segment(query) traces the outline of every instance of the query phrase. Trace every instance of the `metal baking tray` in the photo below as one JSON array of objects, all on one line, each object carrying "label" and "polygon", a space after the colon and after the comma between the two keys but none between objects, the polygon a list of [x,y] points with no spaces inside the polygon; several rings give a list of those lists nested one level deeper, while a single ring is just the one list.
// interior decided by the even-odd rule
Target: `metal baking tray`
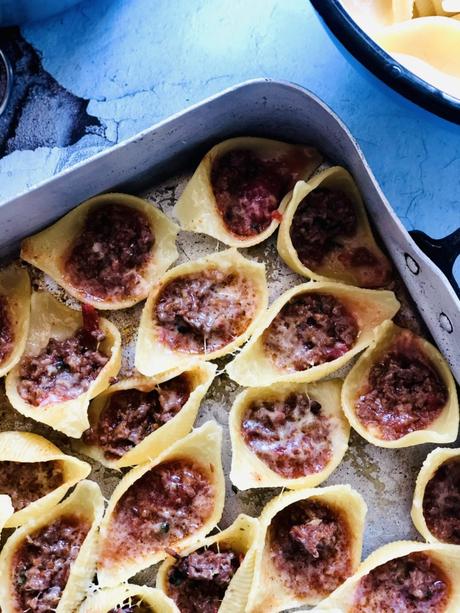
[{"label": "metal baking tray", "polygon": [[[292,84],[261,79],[238,85],[158,124],[135,137],[60,174],[30,191],[0,206],[0,255],[10,258],[15,256],[20,239],[48,225],[83,200],[100,192],[118,190],[138,194],[152,201],[168,215],[201,156],[214,144],[228,137],[238,135],[255,135],[314,145],[323,153],[329,162],[346,166],[352,173],[365,200],[368,212],[376,231],[393,261],[412,299],[404,300],[404,321],[416,327],[425,325],[437,345],[448,360],[455,375],[460,381],[460,303],[446,277],[413,241],[394,213],[376,182],[358,146],[344,125],[330,109],[310,92]],[[418,538],[409,516],[415,477],[425,456],[435,446],[425,445],[398,450],[376,448],[352,432],[349,449],[342,463],[325,484],[349,483],[364,495],[369,507],[364,545],[364,555],[386,542],[403,538]],[[197,423],[215,418],[224,428],[224,467],[227,475],[230,467],[230,447],[227,418],[231,402],[240,388],[223,374],[215,382],[202,404]],[[303,281],[280,261],[273,237],[264,243],[243,251],[250,257],[266,262],[271,300],[288,288]],[[242,511],[256,516],[264,503],[276,493],[272,490],[234,491],[227,479],[227,502],[221,526],[227,525]],[[45,435],[65,450],[72,452],[69,440],[47,427],[23,418],[10,407],[3,394],[0,398],[0,429],[32,430]],[[125,345],[123,367],[125,372],[132,367],[135,335],[142,304],[123,312],[103,313],[120,327]],[[181,232],[178,242],[181,263],[224,247],[215,240],[202,235]],[[93,462],[92,478],[101,485],[104,495],[108,498],[120,475]],[[73,301],[48,279],[34,270],[33,281],[35,287],[45,287],[71,305]],[[155,573],[148,569],[135,579],[152,584]]]}]

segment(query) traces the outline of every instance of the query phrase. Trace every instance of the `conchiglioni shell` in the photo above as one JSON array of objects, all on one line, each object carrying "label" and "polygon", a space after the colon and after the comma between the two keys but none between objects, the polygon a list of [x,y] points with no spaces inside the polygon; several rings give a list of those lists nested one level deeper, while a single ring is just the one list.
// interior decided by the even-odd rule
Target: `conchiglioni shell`
[{"label": "conchiglioni shell", "polygon": [[[249,260],[244,257],[235,249],[229,249],[178,266],[168,271],[156,285],[149,295],[142,313],[138,335],[135,359],[135,367],[146,376],[152,376],[182,365],[192,357],[208,360],[214,359],[230,353],[243,344],[250,336],[266,309],[268,301],[268,294],[265,270],[264,264]],[[165,286],[175,279],[206,270],[213,267],[225,272],[237,272],[248,279],[254,284],[258,297],[258,302],[252,321],[244,332],[230,343],[220,349],[208,353],[194,354],[173,350],[160,340],[161,326],[156,325],[152,315],[157,299]]]},{"label": "conchiglioni shell", "polygon": [[8,520],[14,513],[14,509],[12,504],[11,499],[8,495],[0,494],[0,537],[3,529]]},{"label": "conchiglioni shell", "polygon": [[434,15],[436,14],[436,12],[434,4],[434,0],[414,0],[414,14],[416,13],[418,17],[422,17]]},{"label": "conchiglioni shell", "polygon": [[[376,243],[370,227],[362,198],[352,176],[344,168],[336,166],[328,169],[316,175],[307,182],[299,182],[295,185],[292,197],[283,215],[278,234],[277,247],[279,255],[290,268],[302,276],[318,281],[333,280],[361,287],[376,287],[384,285],[391,273],[391,265]],[[353,236],[340,236],[340,243],[343,248],[334,250],[326,256],[323,262],[313,270],[305,266],[299,258],[291,239],[290,232],[294,216],[299,206],[307,195],[319,188],[325,188],[340,191],[346,194],[353,205],[357,222],[356,231]],[[340,262],[339,256],[348,250],[358,247],[365,247],[372,253],[379,262],[379,277],[371,279],[376,265],[364,267],[354,267],[349,263]]]},{"label": "conchiglioni shell", "polygon": [[19,360],[24,350],[28,333],[30,314],[30,299],[31,289],[29,276],[26,270],[14,264],[0,271],[0,296],[6,297],[12,327],[13,349],[4,359],[0,364],[0,377],[6,375],[15,365]]},{"label": "conchiglioni shell", "polygon": [[61,485],[12,515],[5,524],[5,527],[17,527],[49,510],[58,503],[75,484],[88,476],[91,471],[91,466],[75,457],[65,454],[57,447],[45,438],[35,433],[14,431],[0,432],[0,462],[8,461],[31,464],[38,462],[58,461],[63,471],[64,480]]},{"label": "conchiglioni shell", "polygon": [[460,569],[460,547],[455,545],[439,544],[429,544],[412,541],[398,541],[384,545],[373,552],[360,566],[356,573],[350,577],[328,597],[315,607],[311,613],[351,613],[356,590],[359,580],[375,568],[382,565],[391,560],[417,552],[424,552],[431,555],[436,562],[451,580],[451,597],[447,608],[443,609],[443,613],[458,613],[460,606],[460,584],[458,580]]},{"label": "conchiglioni shell", "polygon": [[[247,247],[258,244],[270,236],[276,229],[279,223],[275,218],[264,231],[254,236],[243,237],[233,233],[227,228],[217,207],[211,183],[211,173],[214,162],[223,155],[233,150],[240,149],[248,150],[265,157],[273,158],[284,155],[293,155],[297,152],[306,156],[305,163],[299,178],[308,179],[322,161],[322,157],[315,148],[289,144],[282,142],[263,138],[247,137],[237,137],[225,141],[213,147],[202,160],[175,206],[174,213],[184,230],[202,233],[214,237],[230,247]],[[286,193],[280,204],[278,211],[282,213],[291,195]]]},{"label": "conchiglioni shell", "polygon": [[[89,426],[87,411],[90,400],[108,387],[110,378],[117,375],[121,362],[121,338],[118,329],[108,320],[101,318],[99,324],[106,337],[99,347],[110,358],[86,392],[74,399],[43,406],[34,406],[25,401],[19,394],[17,388],[19,382],[20,362],[7,375],[5,384],[7,397],[14,408],[23,415],[50,426],[68,436],[78,438]],[[62,340],[71,336],[82,326],[82,312],[71,309],[58,301],[48,293],[37,292],[32,295],[31,310],[31,323],[24,354],[24,356],[39,354],[47,345],[51,338]]]},{"label": "conchiglioni shell", "polygon": [[175,442],[189,433],[195,420],[202,400],[210,386],[215,376],[217,366],[206,362],[195,361],[186,368],[175,369],[159,376],[149,378],[139,375],[123,380],[109,388],[91,402],[89,409],[89,420],[92,425],[97,422],[100,414],[112,395],[122,390],[135,389],[148,392],[156,386],[185,372],[191,381],[191,392],[187,401],[181,409],[172,419],[152,433],[132,449],[117,460],[110,460],[105,457],[103,449],[95,445],[87,445],[81,440],[75,441],[74,447],[77,451],[97,460],[103,465],[113,469],[137,465],[148,461],[157,456]]},{"label": "conchiglioni shell", "polygon": [[[251,587],[254,567],[254,545],[258,530],[258,520],[241,513],[235,520],[231,526],[213,536],[207,537],[199,547],[194,546],[182,552],[182,556],[186,556],[201,547],[209,547],[216,544],[224,549],[229,548],[240,553],[245,556],[240,566],[228,586],[221,604],[218,610],[219,613],[242,613],[245,609],[249,593]],[[173,557],[169,556],[159,567],[156,586],[168,595],[168,585],[168,572],[176,561]]]},{"label": "conchiglioni shell", "polygon": [[127,598],[140,599],[143,604],[151,608],[152,613],[179,613],[179,610],[173,601],[169,598],[160,590],[155,588],[130,584],[124,584],[117,587],[102,589],[88,596],[79,609],[79,613],[107,613],[118,606],[120,607]]},{"label": "conchiglioni shell", "polygon": [[413,16],[414,4],[414,0],[392,0],[392,5],[393,21],[397,23],[400,22],[411,20]]},{"label": "conchiglioni shell", "polygon": [[198,464],[209,477],[210,482],[214,487],[214,508],[208,519],[199,530],[180,541],[174,543],[174,550],[180,553],[193,545],[199,547],[206,535],[217,525],[223,510],[225,494],[225,483],[221,460],[222,429],[214,422],[207,422],[184,438],[178,441],[152,461],[134,468],[123,477],[115,489],[109,502],[108,508],[101,526],[101,544],[98,565],[98,576],[99,584],[104,587],[113,586],[128,579],[139,571],[159,562],[166,558],[167,552],[163,550],[154,550],[150,553],[129,554],[127,545],[126,555],[121,560],[112,560],[105,554],[106,544],[110,544],[111,536],[111,522],[114,510],[119,500],[136,481],[146,473],[165,461],[177,459],[184,460],[189,458],[193,463]]},{"label": "conchiglioni shell", "polygon": [[323,488],[312,488],[283,493],[269,502],[265,507],[260,516],[260,529],[255,548],[255,563],[253,584],[249,597],[246,613],[273,613],[302,605],[311,605],[316,604],[317,598],[301,598],[285,585],[278,571],[271,561],[270,552],[266,542],[267,531],[275,515],[291,504],[302,500],[313,499],[337,509],[348,522],[351,543],[350,548],[352,573],[358,568],[361,558],[364,525],[367,506],[361,495],[348,485],[335,485]]},{"label": "conchiglioni shell", "polygon": [[455,382],[446,361],[435,347],[424,339],[414,334],[420,348],[433,364],[446,387],[448,392],[448,400],[439,417],[435,419],[429,427],[409,433],[398,439],[392,440],[386,440],[379,438],[368,430],[358,419],[355,408],[356,402],[362,391],[363,386],[368,379],[369,372],[372,367],[393,344],[400,334],[407,331],[397,326],[391,321],[385,321],[375,332],[375,337],[369,347],[359,358],[346,377],[342,390],[342,403],[343,409],[352,427],[365,439],[376,446],[391,448],[400,448],[429,442],[446,443],[454,441],[457,437],[459,417],[459,409]]},{"label": "conchiglioni shell", "polygon": [[103,516],[104,506],[103,498],[98,485],[91,481],[86,480],[79,483],[72,494],[58,505],[44,513],[35,516],[10,536],[0,555],[0,599],[3,613],[22,613],[15,605],[14,588],[12,584],[12,573],[15,553],[17,549],[30,534],[54,522],[64,515],[74,514],[91,523],[91,527],[81,547],[77,557],[71,566],[68,580],[59,603],[56,609],[56,613],[68,613],[76,608],[83,599],[92,580],[95,570],[98,541],[98,527]]},{"label": "conchiglioni shell", "polygon": [[394,21],[393,5],[392,0],[374,0],[363,2],[363,0],[340,0],[340,4],[342,4],[349,14],[364,31],[369,32],[377,31],[381,28],[385,26],[391,25]]},{"label": "conchiglioni shell", "polygon": [[449,449],[447,448],[436,448],[428,454],[417,477],[412,506],[411,511],[412,520],[416,528],[425,540],[429,542],[442,542],[432,534],[427,525],[423,511],[423,503],[426,487],[428,483],[434,476],[440,466],[450,459],[455,458],[460,459],[460,448]]},{"label": "conchiglioni shell", "polygon": [[[363,289],[331,282],[316,282],[312,281],[295,287],[285,292],[273,302],[266,313],[259,320],[249,341],[237,356],[226,367],[229,376],[240,385],[250,387],[271,385],[276,382],[307,382],[316,381],[344,366],[351,358],[369,345],[373,337],[373,330],[385,320],[393,317],[398,310],[400,305],[393,292],[385,290],[375,290]],[[315,366],[303,371],[287,372],[278,368],[265,353],[263,343],[263,334],[283,307],[291,298],[306,293],[322,293],[329,294],[339,299],[356,318],[359,328],[358,336],[354,345],[350,350],[337,359]]]},{"label": "conchiglioni shell", "polygon": [[[265,388],[254,388],[246,389],[237,396],[230,411],[229,426],[232,445],[232,462],[230,476],[232,483],[241,490],[262,487],[285,487],[291,489],[296,489],[316,486],[325,480],[340,463],[348,447],[350,427],[341,409],[340,395],[342,382],[338,379],[311,384],[297,383],[274,384]],[[247,446],[241,433],[241,425],[246,409],[255,400],[277,400],[288,397],[290,393],[304,393],[320,403],[322,407],[322,414],[330,418],[332,430],[331,435],[332,458],[324,468],[319,472],[296,478],[287,478],[275,472]]]},{"label": "conchiglioni shell", "polygon": [[[25,239],[22,244],[21,257],[49,275],[72,296],[80,301],[94,306],[99,309],[119,309],[129,307],[144,299],[157,279],[176,259],[178,255],[175,242],[179,228],[152,204],[138,197],[117,193],[110,193],[94,197],[81,204],[51,226],[37,234]],[[72,284],[65,270],[65,261],[70,248],[83,229],[87,216],[93,208],[107,204],[119,204],[141,212],[147,217],[155,239],[149,260],[139,273],[142,280],[132,295],[113,299],[105,299],[91,295]]]}]

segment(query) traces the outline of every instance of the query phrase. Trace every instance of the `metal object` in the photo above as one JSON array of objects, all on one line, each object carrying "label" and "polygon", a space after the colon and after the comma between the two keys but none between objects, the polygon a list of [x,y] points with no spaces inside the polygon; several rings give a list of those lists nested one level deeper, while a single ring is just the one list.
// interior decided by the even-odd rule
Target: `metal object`
[{"label": "metal object", "polygon": [[401,95],[427,110],[455,123],[460,124],[460,100],[446,93],[423,80],[397,61],[386,52],[361,29],[348,13],[339,0],[310,0],[335,44],[348,59],[355,60],[371,73]]},{"label": "metal object", "polygon": [[3,72],[5,79],[4,87],[0,91],[0,117],[6,108],[10,97],[13,83],[13,74],[12,70],[11,65],[6,56],[0,48],[0,73]]},{"label": "metal object", "polygon": [[[450,358],[453,369],[460,375],[459,342],[460,320],[459,303],[446,278],[414,243],[391,209],[376,183],[357,145],[339,119],[315,96],[294,85],[257,79],[232,88],[145,131],[136,137],[66,171],[29,192],[0,206],[0,242],[4,255],[11,255],[19,239],[47,225],[81,201],[101,191],[124,189],[151,199],[168,215],[200,157],[213,144],[232,135],[253,134],[316,145],[331,162],[345,165],[354,175],[374,223],[441,350]],[[376,448],[356,435],[352,434],[349,449],[342,463],[326,483],[349,483],[364,495],[369,508],[364,549],[365,555],[387,541],[417,537],[409,515],[415,476],[431,446],[427,445],[398,450]],[[224,375],[217,378],[202,404],[197,424],[213,418],[224,427],[223,458],[225,473],[229,473],[231,455],[227,423],[230,405],[240,388]],[[267,241],[246,251],[250,257],[266,262],[271,299],[303,280],[285,266],[277,256],[274,236]],[[221,526],[228,525],[240,511],[255,515],[277,491],[265,489],[235,492],[227,478],[227,501]],[[24,418],[11,409],[6,400],[0,396],[0,429],[31,429],[48,437],[66,451],[73,453],[69,440],[45,427]],[[135,337],[142,304],[125,311],[105,314],[122,330],[124,349],[123,368],[125,372],[132,366]],[[182,232],[179,237],[180,262],[197,258],[220,247],[216,240],[206,236]],[[92,478],[100,484],[105,496],[109,497],[119,479],[120,474],[93,462]],[[72,303],[56,285],[34,270],[34,286],[44,287]],[[154,585],[155,570],[148,569],[133,580]]]}]

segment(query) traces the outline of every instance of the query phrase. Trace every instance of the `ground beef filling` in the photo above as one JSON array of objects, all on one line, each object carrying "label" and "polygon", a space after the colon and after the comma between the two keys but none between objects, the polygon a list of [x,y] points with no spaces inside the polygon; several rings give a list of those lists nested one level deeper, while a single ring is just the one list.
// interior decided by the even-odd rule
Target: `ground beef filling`
[{"label": "ground beef filling", "polygon": [[191,383],[188,374],[184,373],[166,382],[159,384],[153,389],[147,392],[136,389],[121,390],[112,394],[100,414],[98,422],[83,434],[83,441],[89,445],[95,445],[103,449],[105,457],[110,460],[120,458],[171,419],[178,413],[187,401],[191,392]]},{"label": "ground beef filling", "polygon": [[9,461],[0,461],[0,494],[6,494],[11,497],[13,506],[15,511],[19,511],[38,499],[43,497],[63,484],[64,480],[64,473],[60,461],[54,460],[55,461],[34,462],[30,463]]},{"label": "ground beef filling", "polygon": [[222,348],[244,333],[253,319],[258,301],[256,289],[250,280],[235,272],[224,272],[216,268],[212,268],[175,279],[165,286],[157,300],[154,312],[157,324],[161,327],[162,340],[172,349],[189,353],[208,353]]},{"label": "ground beef filling", "polygon": [[214,545],[206,549],[202,548],[186,557],[179,559],[170,569],[168,575],[168,594],[175,602],[182,613],[217,613],[229,584],[240,565],[243,559],[243,555],[235,551],[221,549]]},{"label": "ground beef filling", "polygon": [[269,468],[285,478],[297,478],[323,470],[332,457],[331,437],[331,422],[329,417],[325,415],[320,403],[311,399],[304,393],[291,393],[287,397],[270,401],[259,400],[252,403],[245,412],[241,425],[241,433],[246,444]]},{"label": "ground beef filling", "polygon": [[306,370],[314,366],[334,360],[346,353],[353,345],[359,333],[359,328],[355,318],[345,305],[332,295],[316,293],[305,293],[292,298],[281,310],[264,333],[263,340],[265,351],[273,362],[279,369],[291,372]]},{"label": "ground beef filling", "polygon": [[8,301],[5,296],[0,296],[0,364],[4,362],[4,360],[10,356],[13,348],[13,333]]},{"label": "ground beef filling", "polygon": [[367,386],[356,402],[356,415],[363,425],[383,440],[396,440],[409,433],[426,428],[439,416],[448,399],[447,389],[434,366],[416,345],[409,335],[405,336],[376,363],[372,367],[369,373]]},{"label": "ground beef filling", "polygon": [[292,243],[302,264],[309,268],[314,268],[320,265],[328,254],[342,247],[339,240],[343,237],[349,237],[355,234],[357,226],[357,220],[353,204],[344,192],[327,189],[316,189],[311,192],[301,201],[293,217],[290,229],[290,235]]},{"label": "ground beef filling", "polygon": [[149,606],[144,603],[141,599],[129,597],[122,604],[113,608],[106,613],[156,613],[156,611]]},{"label": "ground beef filling", "polygon": [[452,458],[441,465],[426,486],[423,501],[423,514],[429,530],[439,541],[460,545],[460,459]]},{"label": "ground beef filling", "polygon": [[307,500],[293,503],[281,511],[273,518],[268,531],[266,543],[269,549],[271,561],[279,573],[280,578],[287,587],[300,597],[312,596],[324,597],[338,587],[352,572],[350,550],[351,544],[348,526],[340,512],[316,500]]},{"label": "ground beef filling", "polygon": [[162,550],[173,546],[179,541],[200,529],[212,513],[214,504],[214,488],[202,467],[188,460],[172,460],[154,467],[137,480],[118,501],[111,521],[110,534],[105,545],[104,557],[110,559],[122,558],[127,555]]},{"label": "ground beef filling", "polygon": [[106,300],[123,298],[134,293],[141,279],[140,274],[148,261],[154,244],[154,236],[147,216],[142,212],[127,206],[113,203],[92,209],[88,214],[82,231],[71,247],[65,262],[65,270],[71,283],[89,296]]},{"label": "ground beef filling", "polygon": [[18,609],[32,613],[49,613],[55,610],[60,601],[68,580],[71,567],[78,555],[82,544],[90,529],[90,524],[78,517],[69,515],[61,517],[49,525],[34,532],[27,536],[14,555],[12,570],[12,576],[14,591]]},{"label": "ground beef filling", "polygon": [[34,406],[44,406],[76,398],[88,390],[90,384],[94,381],[110,358],[103,354],[98,348],[105,336],[98,326],[98,316],[93,308],[84,305],[83,310],[84,323],[82,328],[78,329],[74,335],[64,340],[50,339],[47,346],[36,356],[25,356],[20,363],[19,373],[18,392],[25,401]]},{"label": "ground beef filling", "polygon": [[278,209],[282,199],[293,187],[301,175],[302,167],[308,159],[300,153],[296,158],[286,156],[268,160],[258,157],[254,152],[240,148],[223,155],[214,162],[211,173],[211,183],[218,210],[229,231],[240,237],[251,237],[263,232],[271,223],[273,219],[278,219]]},{"label": "ground beef filling", "polygon": [[444,572],[428,554],[417,552],[388,562],[372,570],[360,580],[353,605],[349,613],[440,613],[444,611],[448,603],[450,590],[449,581]]}]

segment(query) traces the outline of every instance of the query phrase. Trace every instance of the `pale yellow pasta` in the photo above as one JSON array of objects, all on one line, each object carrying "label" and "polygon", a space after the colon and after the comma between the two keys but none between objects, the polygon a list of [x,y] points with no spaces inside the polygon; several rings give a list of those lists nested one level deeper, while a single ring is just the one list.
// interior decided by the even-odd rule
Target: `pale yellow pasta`
[{"label": "pale yellow pasta", "polygon": [[6,375],[18,362],[25,348],[29,326],[30,314],[30,304],[31,288],[29,276],[26,270],[14,264],[0,271],[0,298],[3,302],[5,311],[9,321],[12,347],[3,356],[0,360],[0,377]]},{"label": "pale yellow pasta", "polygon": [[11,499],[8,495],[0,494],[0,535],[1,537],[1,532],[3,528],[8,520],[14,513],[14,509],[12,504]]},{"label": "pale yellow pasta", "polygon": [[99,589],[88,596],[78,611],[78,613],[108,613],[113,610],[118,611],[126,610],[121,606],[125,603],[134,607],[134,610],[141,606],[147,609],[153,613],[180,613],[174,602],[158,589],[150,587],[127,583],[116,587],[111,588]]},{"label": "pale yellow pasta", "polygon": [[[432,558],[450,580],[451,588],[446,608],[441,609],[443,613],[458,613],[460,606],[460,584],[458,580],[460,569],[460,547],[454,545],[421,543],[412,541],[398,541],[384,545],[372,553],[360,566],[355,574],[349,578],[327,598],[320,603],[311,613],[353,613],[356,594],[361,579],[374,569],[392,560],[415,553],[422,552]],[[303,611],[298,613],[308,613]]]}]

